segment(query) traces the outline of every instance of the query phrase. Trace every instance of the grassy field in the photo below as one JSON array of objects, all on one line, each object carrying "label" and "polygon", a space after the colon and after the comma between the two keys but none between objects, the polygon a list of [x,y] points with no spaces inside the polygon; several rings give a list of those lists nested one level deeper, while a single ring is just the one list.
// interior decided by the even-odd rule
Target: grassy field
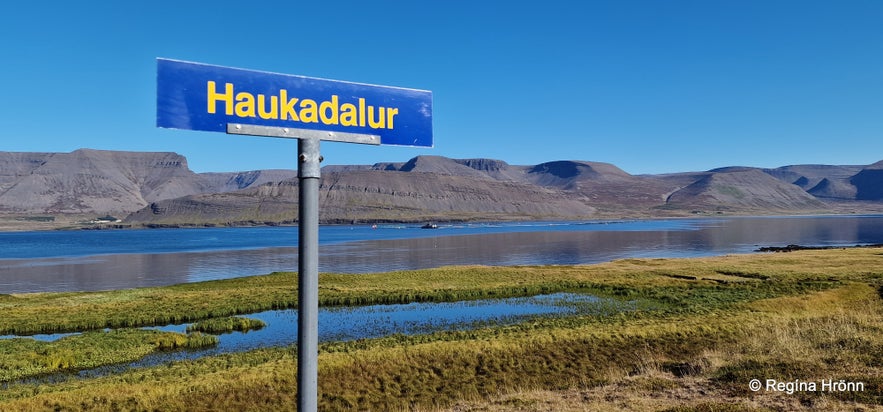
[{"label": "grassy field", "polygon": [[[459,267],[365,275],[321,275],[320,302],[324,305],[341,305],[459,300],[568,291],[586,292],[636,302],[637,310],[597,316],[547,317],[515,325],[461,331],[321,344],[319,360],[320,407],[324,410],[449,410],[475,411],[594,410],[746,411],[777,410],[874,410],[883,405],[883,249],[847,249],[691,259],[631,259],[589,266],[498,267]],[[296,396],[296,355],[293,348],[277,348],[211,357],[136,370],[105,377],[46,384],[10,384],[0,391],[0,410],[292,410]],[[268,276],[116,292],[0,295],[2,333],[93,329],[214,318],[295,305],[294,274],[273,274]],[[773,379],[782,383],[835,381],[862,382],[862,391],[751,391],[748,384],[751,379]],[[7,348],[12,360],[40,350],[21,346],[22,356]],[[79,357],[87,343],[66,349]],[[151,339],[137,335],[132,342]]]}]

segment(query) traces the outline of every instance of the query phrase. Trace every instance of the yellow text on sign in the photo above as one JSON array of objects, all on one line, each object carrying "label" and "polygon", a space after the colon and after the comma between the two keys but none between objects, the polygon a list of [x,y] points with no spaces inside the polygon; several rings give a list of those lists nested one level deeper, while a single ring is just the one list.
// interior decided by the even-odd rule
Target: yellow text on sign
[{"label": "yellow text on sign", "polygon": [[236,92],[235,87],[232,83],[225,83],[223,91],[218,91],[215,81],[207,81],[207,112],[211,114],[217,113],[218,105],[223,103],[225,115],[246,118],[259,118],[269,120],[288,120],[304,123],[321,123],[327,125],[337,125],[353,127],[369,127],[373,129],[394,129],[394,117],[398,114],[398,108],[367,105],[365,98],[359,98],[357,103],[339,103],[339,96],[333,94],[329,100],[318,102],[312,99],[300,99],[296,97],[289,97],[286,89],[280,89],[277,95],[268,96],[261,94],[256,95],[246,92]]}]

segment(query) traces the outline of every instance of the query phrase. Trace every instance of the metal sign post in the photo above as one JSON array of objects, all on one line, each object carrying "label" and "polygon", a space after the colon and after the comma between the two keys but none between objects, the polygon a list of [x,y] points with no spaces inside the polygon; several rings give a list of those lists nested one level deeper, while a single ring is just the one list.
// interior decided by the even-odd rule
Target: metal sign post
[{"label": "metal sign post", "polygon": [[298,382],[298,411],[316,411],[318,406],[318,273],[319,191],[322,156],[320,152],[320,141],[325,139],[333,141],[379,145],[379,136],[344,133],[320,132],[311,130],[293,129],[237,124],[228,124],[227,130],[229,134],[255,135],[260,136],[298,138],[298,175],[299,187],[298,210],[298,354],[297,378]]},{"label": "metal sign post", "polygon": [[318,193],[320,177],[320,140],[315,138],[298,140],[299,217],[299,235],[298,248],[299,254],[298,279],[298,411],[317,411],[318,375],[318,218]]},{"label": "metal sign post", "polygon": [[163,59],[157,59],[157,127],[220,132],[231,134],[298,139],[299,218],[298,313],[298,411],[317,411],[318,401],[318,204],[321,156],[319,149],[321,140],[374,145],[395,145],[432,147],[432,96],[430,91],[398,88],[263,72]]}]

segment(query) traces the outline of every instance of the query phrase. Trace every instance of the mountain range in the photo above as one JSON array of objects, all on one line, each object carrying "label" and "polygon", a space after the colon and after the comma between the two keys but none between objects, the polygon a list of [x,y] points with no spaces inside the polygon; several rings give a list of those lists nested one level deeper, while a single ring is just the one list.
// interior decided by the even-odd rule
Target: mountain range
[{"label": "mountain range", "polygon": [[[323,167],[320,188],[320,220],[325,223],[567,219],[679,216],[717,214],[796,214],[874,212],[883,211],[883,161],[869,165],[794,165],[771,169],[744,167],[726,167],[707,171],[654,175],[632,175],[611,164],[587,161],[554,161],[523,167],[492,159],[453,159],[437,156],[418,156],[406,162]],[[23,218],[38,216],[119,216],[125,225],[167,226],[192,225],[281,224],[297,221],[297,179],[295,170],[265,170],[223,173],[192,173],[184,157],[174,153],[119,152],[83,149],[68,153],[26,153],[0,152],[0,216]]]}]

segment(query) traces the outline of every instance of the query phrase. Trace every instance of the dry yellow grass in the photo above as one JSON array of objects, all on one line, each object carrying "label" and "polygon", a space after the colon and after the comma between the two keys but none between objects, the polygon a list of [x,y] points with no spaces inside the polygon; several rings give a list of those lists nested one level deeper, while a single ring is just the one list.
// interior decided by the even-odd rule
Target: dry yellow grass
[{"label": "dry yellow grass", "polygon": [[[801,410],[824,411],[881,411],[883,372],[883,338],[883,307],[877,290],[867,284],[853,284],[842,288],[805,295],[768,299],[745,305],[750,310],[736,315],[747,329],[738,341],[702,351],[691,363],[703,367],[696,375],[678,376],[660,367],[666,361],[646,352],[645,367],[631,374],[613,369],[608,373],[609,383],[596,386],[555,391],[544,389],[526,389],[470,401],[461,401],[450,407],[425,411],[588,411],[764,411]],[[822,369],[815,374],[792,377],[806,381],[848,378],[866,381],[866,392],[873,392],[877,399],[870,402],[856,402],[826,394],[809,394],[761,391],[753,394],[747,390],[739,392],[724,389],[714,378],[723,368],[757,361],[787,364],[823,365]],[[857,345],[871,346],[867,352]],[[755,376],[762,380],[769,377]]]}]

